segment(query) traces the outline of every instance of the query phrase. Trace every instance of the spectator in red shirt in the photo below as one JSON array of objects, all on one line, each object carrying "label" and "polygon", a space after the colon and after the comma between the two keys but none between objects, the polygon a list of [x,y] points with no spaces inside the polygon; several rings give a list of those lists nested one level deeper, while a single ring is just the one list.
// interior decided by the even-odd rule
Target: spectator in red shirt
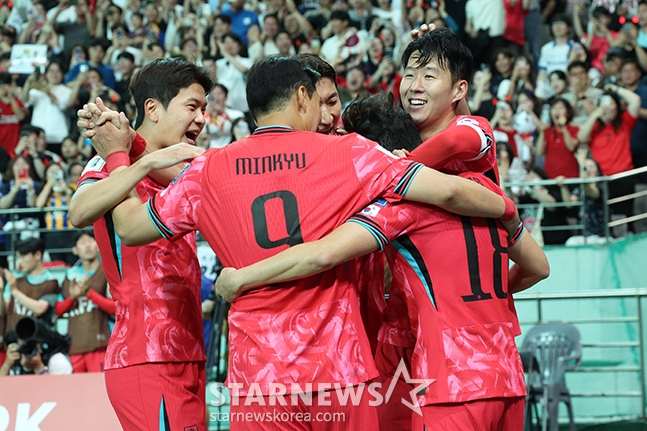
[{"label": "spectator in red shirt", "polygon": [[13,94],[14,86],[12,76],[7,72],[0,72],[0,146],[12,157],[14,157],[14,151],[19,140],[20,136],[20,130],[22,121],[28,117],[29,113],[22,101]]},{"label": "spectator in red shirt", "polygon": [[540,131],[536,146],[536,154],[539,156],[545,155],[544,170],[549,178],[554,178],[558,176],[563,176],[569,178],[577,178],[579,175],[579,166],[574,154],[579,143],[577,139],[579,128],[571,124],[575,112],[569,102],[562,98],[557,98],[550,104],[550,125],[546,129],[540,128]]}]

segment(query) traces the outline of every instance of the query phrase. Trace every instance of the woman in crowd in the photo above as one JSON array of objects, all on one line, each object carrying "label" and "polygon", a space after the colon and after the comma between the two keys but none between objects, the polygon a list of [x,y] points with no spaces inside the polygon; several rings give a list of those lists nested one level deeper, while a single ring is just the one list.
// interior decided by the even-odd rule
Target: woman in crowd
[{"label": "woman in crowd", "polygon": [[65,112],[71,103],[72,90],[63,84],[63,70],[57,62],[51,62],[46,66],[45,76],[38,77],[35,72],[27,78],[23,90],[23,98],[33,109],[31,124],[41,128],[45,131],[46,140],[48,144],[60,144],[69,133],[69,127]]},{"label": "woman in crowd", "polygon": [[550,123],[547,128],[539,128],[539,134],[536,146],[536,155],[541,156],[545,155],[544,167],[548,178],[554,178],[559,176],[563,176],[567,178],[577,178],[579,174],[579,166],[575,158],[574,153],[579,143],[577,139],[579,128],[571,124],[574,113],[572,106],[565,99],[557,98],[550,104]]}]

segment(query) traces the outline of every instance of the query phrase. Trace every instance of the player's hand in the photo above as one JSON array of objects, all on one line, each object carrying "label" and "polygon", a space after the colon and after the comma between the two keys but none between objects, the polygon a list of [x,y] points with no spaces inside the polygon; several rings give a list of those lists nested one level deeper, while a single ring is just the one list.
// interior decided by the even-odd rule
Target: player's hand
[{"label": "player's hand", "polygon": [[239,285],[237,284],[235,275],[237,271],[235,268],[226,267],[222,270],[215,284],[216,293],[225,300],[231,303],[237,299],[241,294]]},{"label": "player's hand", "polygon": [[393,154],[397,157],[400,158],[407,158],[408,154],[409,156],[409,151],[405,149],[401,149],[397,150],[393,150]]},{"label": "player's hand", "polygon": [[185,143],[179,143],[161,150],[150,153],[146,155],[142,158],[142,161],[149,170],[152,170],[168,168],[182,162],[188,162],[203,154],[205,150],[201,148]]},{"label": "player's hand", "polygon": [[92,145],[100,156],[105,160],[110,154],[121,151],[128,153],[130,152],[132,139],[131,130],[128,120],[123,112],[115,116],[113,111],[109,113],[103,112],[100,117],[109,118],[109,121],[105,121],[94,129],[95,133],[92,139]]},{"label": "player's hand", "polygon": [[435,24],[429,23],[431,24],[422,24],[419,28],[411,30],[410,34],[412,39],[414,40],[420,37],[422,37],[426,34],[432,31],[436,28]]},{"label": "player's hand", "polygon": [[115,119],[119,116],[118,112],[109,109],[105,105],[100,97],[96,97],[95,103],[89,103],[83,106],[83,108],[77,111],[78,120],[77,121],[77,126],[84,129],[87,129],[85,134],[87,138],[91,138],[95,135],[96,131],[95,129],[100,126],[109,121],[115,122]]}]

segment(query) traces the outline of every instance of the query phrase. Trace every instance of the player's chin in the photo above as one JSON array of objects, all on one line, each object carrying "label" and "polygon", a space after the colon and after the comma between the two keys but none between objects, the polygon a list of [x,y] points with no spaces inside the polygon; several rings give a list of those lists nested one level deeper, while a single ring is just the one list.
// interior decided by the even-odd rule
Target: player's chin
[{"label": "player's chin", "polygon": [[327,125],[325,126],[319,125],[317,131],[318,133],[323,134],[332,134],[333,129],[332,125]]}]

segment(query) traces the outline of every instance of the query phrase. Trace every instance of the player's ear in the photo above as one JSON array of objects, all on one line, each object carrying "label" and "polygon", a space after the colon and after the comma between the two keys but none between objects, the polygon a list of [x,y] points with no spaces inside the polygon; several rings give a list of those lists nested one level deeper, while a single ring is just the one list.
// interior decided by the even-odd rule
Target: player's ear
[{"label": "player's ear", "polygon": [[153,122],[157,122],[159,118],[158,108],[159,102],[151,98],[147,98],[144,103],[144,110],[145,116]]},{"label": "player's ear", "polygon": [[453,98],[452,102],[455,102],[459,101],[467,96],[468,90],[468,82],[465,80],[460,80],[454,85],[453,89],[454,95],[453,93]]},{"label": "player's ear", "polygon": [[296,94],[299,114],[303,114],[306,113],[308,104],[310,97],[307,90],[305,86],[300,86]]}]

